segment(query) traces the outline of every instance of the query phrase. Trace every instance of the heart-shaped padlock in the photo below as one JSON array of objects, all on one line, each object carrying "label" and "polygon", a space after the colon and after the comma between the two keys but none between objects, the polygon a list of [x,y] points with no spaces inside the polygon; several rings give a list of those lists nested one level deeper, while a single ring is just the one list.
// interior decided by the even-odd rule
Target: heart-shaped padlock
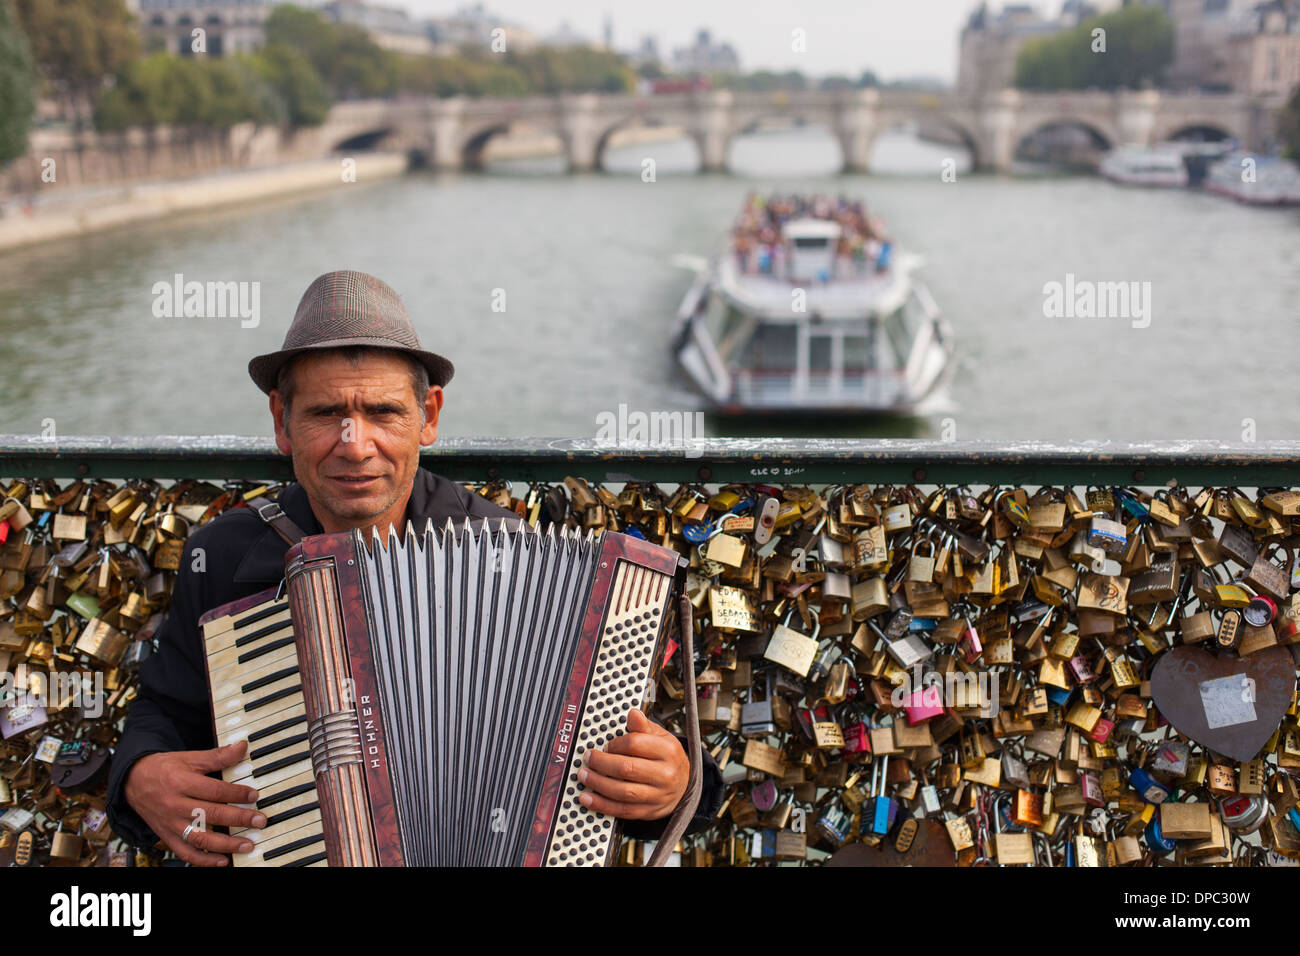
[{"label": "heart-shaped padlock", "polygon": [[1182,646],[1162,654],[1151,675],[1152,698],[1158,709],[1180,733],[1219,754],[1241,761],[1253,759],[1278,726],[1291,700],[1295,685],[1295,664],[1287,647],[1275,646],[1241,658],[1227,652],[1215,657],[1200,647]]}]

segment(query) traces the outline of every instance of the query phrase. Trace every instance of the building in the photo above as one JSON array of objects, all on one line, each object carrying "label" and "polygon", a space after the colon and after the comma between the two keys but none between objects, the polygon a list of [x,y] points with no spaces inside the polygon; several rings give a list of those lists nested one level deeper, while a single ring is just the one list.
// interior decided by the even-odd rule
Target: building
[{"label": "building", "polygon": [[979,96],[999,91],[1013,86],[1016,59],[1021,49],[1031,40],[1055,34],[1068,26],[1062,20],[1045,18],[1035,6],[1023,3],[1007,3],[996,13],[990,11],[987,3],[982,3],[971,15],[961,34],[958,72],[955,89],[958,93]]},{"label": "building", "polygon": [[[1162,88],[1176,91],[1239,92],[1259,96],[1284,96],[1300,82],[1300,0],[1123,0],[1124,5],[1144,4],[1161,7],[1169,16],[1174,26],[1174,57],[1162,80]],[[1066,29],[1094,15],[1118,8],[1119,0],[1067,0],[1054,20],[1043,16],[1038,7],[1025,3],[1006,3],[994,14],[984,2],[973,12],[961,36],[957,91],[981,96],[1012,85],[1017,55],[1028,41]]]},{"label": "building", "polygon": [[1256,7],[1247,21],[1229,37],[1227,60],[1228,82],[1234,91],[1265,97],[1286,97],[1300,84],[1300,3],[1286,3],[1276,0]]},{"label": "building", "polygon": [[1162,7],[1174,23],[1176,53],[1164,80],[1168,89],[1245,93],[1262,96],[1284,95],[1300,83],[1300,2],[1293,0],[1179,0],[1133,0]]},{"label": "building", "polygon": [[639,46],[635,49],[625,54],[626,58],[634,69],[639,69],[643,67],[649,67],[662,69],[663,63],[658,47],[657,39],[653,36],[648,35],[643,37]]},{"label": "building", "polygon": [[740,71],[740,61],[732,45],[724,43],[716,44],[712,42],[709,30],[702,29],[697,32],[695,43],[691,46],[678,48],[674,51],[671,61],[671,67],[674,72],[688,74],[736,73]]},{"label": "building", "polygon": [[414,20],[404,9],[367,3],[360,0],[330,0],[318,8],[318,12],[326,19],[337,24],[350,24],[363,29],[378,46],[385,49],[407,54],[428,55],[434,53],[434,44],[430,37],[428,26],[424,23]]},{"label": "building", "polygon": [[531,31],[518,25],[509,23],[487,11],[481,2],[471,6],[467,6],[448,16],[434,18],[426,22],[427,31],[437,55],[454,55],[461,47],[491,48],[494,30],[502,29],[507,50],[521,52],[529,50],[538,45],[537,36]]},{"label": "building", "polygon": [[138,19],[147,49],[157,49],[180,55],[193,55],[196,29],[201,29],[206,55],[221,56],[227,53],[247,53],[259,49],[265,41],[265,21],[272,7],[272,0],[138,0]]},{"label": "building", "polygon": [[584,47],[595,47],[594,43],[587,37],[573,29],[568,21],[562,21],[559,27],[554,33],[544,36],[540,41],[540,45],[547,47],[561,48]]}]

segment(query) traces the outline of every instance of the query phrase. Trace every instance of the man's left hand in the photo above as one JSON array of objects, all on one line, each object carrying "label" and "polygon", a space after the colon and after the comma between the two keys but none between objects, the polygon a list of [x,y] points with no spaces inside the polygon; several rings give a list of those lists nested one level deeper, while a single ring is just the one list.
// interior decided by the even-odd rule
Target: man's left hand
[{"label": "man's left hand", "polygon": [[689,762],[680,741],[668,731],[652,721],[639,710],[633,709],[628,713],[628,732],[611,740],[604,752],[592,750],[588,754],[587,767],[578,773],[580,781],[587,791],[579,796],[580,803],[596,812],[607,813],[623,819],[644,820],[661,818],[670,814],[683,797],[689,783]]}]

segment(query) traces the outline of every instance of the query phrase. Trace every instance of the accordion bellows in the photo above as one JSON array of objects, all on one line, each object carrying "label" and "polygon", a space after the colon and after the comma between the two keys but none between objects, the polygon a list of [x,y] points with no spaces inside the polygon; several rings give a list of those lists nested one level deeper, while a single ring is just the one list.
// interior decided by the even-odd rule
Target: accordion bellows
[{"label": "accordion bellows", "polygon": [[[322,845],[311,855],[310,832],[283,834],[293,860],[342,865],[603,865],[617,847],[617,820],[582,807],[577,775],[587,754],[625,731],[627,710],[642,705],[655,673],[679,559],[676,552],[624,534],[506,528],[468,521],[382,539],[353,532],[308,537],[286,555],[286,579],[305,722],[305,745],[314,779]],[[259,846],[245,863],[275,865],[274,848]],[[221,738],[222,708],[214,676],[214,715]]]}]

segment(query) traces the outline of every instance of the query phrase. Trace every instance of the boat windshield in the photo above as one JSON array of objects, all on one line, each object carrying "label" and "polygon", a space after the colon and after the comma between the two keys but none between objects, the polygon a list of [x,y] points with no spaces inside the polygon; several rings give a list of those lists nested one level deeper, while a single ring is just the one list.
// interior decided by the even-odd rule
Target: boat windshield
[{"label": "boat windshield", "polygon": [[719,296],[713,296],[708,303],[705,320],[710,337],[715,344],[719,355],[725,361],[730,361],[738,350],[744,347],[754,324],[753,317],[742,313]]},{"label": "boat windshield", "polygon": [[911,353],[912,346],[926,319],[926,311],[913,291],[902,304],[886,316],[881,323],[892,361],[884,364],[891,364],[897,367],[905,366]]},{"label": "boat windshield", "polygon": [[732,363],[733,369],[741,368],[761,373],[794,373],[797,344],[797,327],[789,323],[761,323],[754,326],[753,333],[741,346]]}]

